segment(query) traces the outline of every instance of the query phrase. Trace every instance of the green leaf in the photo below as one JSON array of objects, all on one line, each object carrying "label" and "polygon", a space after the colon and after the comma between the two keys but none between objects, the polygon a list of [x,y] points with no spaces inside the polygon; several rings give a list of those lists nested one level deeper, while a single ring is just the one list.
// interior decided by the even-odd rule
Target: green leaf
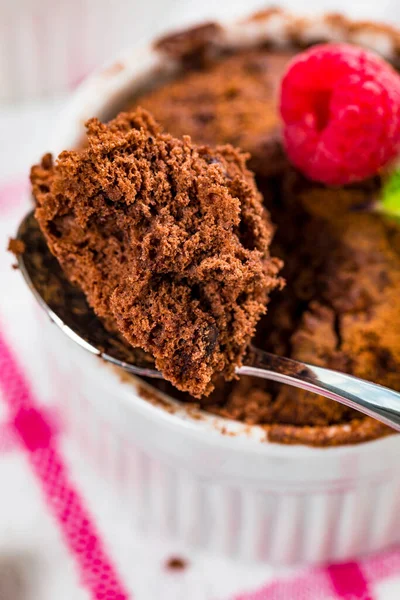
[{"label": "green leaf", "polygon": [[385,214],[389,216],[400,218],[400,169],[398,169],[389,174],[387,178],[384,182],[381,193],[381,211]]}]

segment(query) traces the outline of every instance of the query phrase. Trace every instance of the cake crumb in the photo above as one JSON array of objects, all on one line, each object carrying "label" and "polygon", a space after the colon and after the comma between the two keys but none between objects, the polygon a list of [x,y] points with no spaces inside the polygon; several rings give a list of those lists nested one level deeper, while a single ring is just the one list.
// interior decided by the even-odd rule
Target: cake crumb
[{"label": "cake crumb", "polygon": [[167,560],[165,564],[166,569],[173,571],[182,571],[186,569],[189,565],[189,562],[185,559],[181,557],[177,556],[173,556],[168,559]]},{"label": "cake crumb", "polygon": [[25,249],[25,243],[20,240],[12,238],[10,238],[8,243],[8,247],[7,250],[16,256],[18,256],[24,253]]},{"label": "cake crumb", "polygon": [[140,397],[149,402],[155,406],[162,408],[168,412],[172,414],[175,412],[175,408],[165,400],[161,396],[156,390],[153,390],[149,387],[143,385],[139,383],[137,386],[137,392]]}]

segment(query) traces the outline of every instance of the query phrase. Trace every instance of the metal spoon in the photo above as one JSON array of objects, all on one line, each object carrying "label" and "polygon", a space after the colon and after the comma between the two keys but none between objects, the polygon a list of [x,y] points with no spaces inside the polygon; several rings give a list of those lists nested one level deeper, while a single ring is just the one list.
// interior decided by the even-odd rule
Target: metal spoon
[{"label": "metal spoon", "polygon": [[[84,349],[125,370],[136,375],[157,378],[163,378],[162,374],[155,369],[151,359],[141,351],[130,347],[115,335],[110,335],[87,304],[84,295],[66,279],[57,261],[50,253],[32,212],[23,219],[18,231],[17,238],[25,244],[25,251],[18,256],[18,266],[28,286],[39,303],[54,323],[70,338]],[[243,365],[236,370],[239,375],[250,375],[297,387],[321,395],[375,418],[400,432],[400,393],[370,382],[339,372],[274,355],[251,346]]]}]

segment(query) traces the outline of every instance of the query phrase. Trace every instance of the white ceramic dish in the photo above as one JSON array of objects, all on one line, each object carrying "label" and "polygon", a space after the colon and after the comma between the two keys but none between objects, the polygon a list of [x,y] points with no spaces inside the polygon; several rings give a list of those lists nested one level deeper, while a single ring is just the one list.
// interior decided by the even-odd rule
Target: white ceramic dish
[{"label": "white ceramic dish", "polygon": [[[264,430],[189,410],[166,396],[158,403],[144,399],[141,381],[126,377],[75,345],[54,327],[46,326],[49,369],[72,436],[76,438],[118,495],[126,513],[128,526],[143,524],[201,547],[250,560],[261,560],[282,564],[339,560],[386,547],[400,540],[400,435],[358,445],[323,449],[268,443]],[[148,48],[125,55],[86,81],[75,94],[61,117],[52,150],[56,152],[79,144],[85,119],[95,115],[105,118],[112,114],[126,95],[178,67]],[[224,25],[219,35],[219,44],[253,44],[263,38],[281,44],[292,39],[346,39],[366,44],[390,57],[398,52],[398,33],[330,17],[311,22],[275,11],[240,25]]]}]

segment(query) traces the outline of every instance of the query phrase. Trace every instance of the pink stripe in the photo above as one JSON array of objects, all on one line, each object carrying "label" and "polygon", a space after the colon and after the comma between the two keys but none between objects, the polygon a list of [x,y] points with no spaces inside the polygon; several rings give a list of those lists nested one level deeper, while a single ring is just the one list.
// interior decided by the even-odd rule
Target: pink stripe
[{"label": "pink stripe", "polygon": [[369,591],[368,583],[364,576],[359,564],[355,562],[349,562],[340,564],[332,565],[327,568],[327,572],[330,576],[332,585],[337,595],[343,599],[354,600],[358,599],[363,600],[372,600],[372,597]]},{"label": "pink stripe", "polygon": [[5,453],[15,448],[16,442],[16,436],[14,431],[10,424],[6,423],[2,423],[0,426],[0,453]]},{"label": "pink stripe", "polygon": [[[312,570],[295,578],[279,580],[264,586],[255,591],[236,596],[234,600],[313,600],[317,599],[368,600],[373,600],[367,581],[358,563],[350,562],[330,566],[326,568]],[[399,571],[391,570],[390,575]],[[376,559],[366,559],[365,563]],[[389,574],[385,569],[385,575]]]},{"label": "pink stripe", "polygon": [[374,600],[369,588],[371,584],[400,574],[400,550],[396,548],[389,551],[362,559],[358,563],[354,562],[332,565],[322,569],[316,569],[294,578],[279,580],[263,586],[255,591],[235,596],[235,600],[311,600],[320,599],[329,600],[333,599],[352,600]]},{"label": "pink stripe", "polygon": [[27,178],[23,178],[15,181],[0,185],[0,209],[11,209],[19,206],[22,200],[22,199],[26,199],[28,193],[29,187],[29,182]]},{"label": "pink stripe", "polygon": [[367,575],[369,583],[380,581],[386,578],[400,575],[400,550],[397,548],[366,559],[362,561],[363,572]]},{"label": "pink stripe", "polygon": [[9,350],[5,341],[0,335],[0,382],[4,397],[13,416],[14,429],[28,454],[29,460],[43,492],[49,507],[58,523],[67,546],[74,556],[78,566],[82,580],[94,600],[99,600],[109,598],[115,600],[126,600],[130,597],[119,579],[114,567],[105,552],[102,542],[80,495],[71,482],[67,468],[58,449],[53,428],[44,415],[30,390],[27,382]]},{"label": "pink stripe", "polygon": [[330,580],[325,570],[321,569],[310,571],[303,575],[286,580],[282,579],[266,585],[255,591],[235,596],[235,600],[313,600],[320,599],[329,600],[335,597],[335,595],[330,584]]}]

